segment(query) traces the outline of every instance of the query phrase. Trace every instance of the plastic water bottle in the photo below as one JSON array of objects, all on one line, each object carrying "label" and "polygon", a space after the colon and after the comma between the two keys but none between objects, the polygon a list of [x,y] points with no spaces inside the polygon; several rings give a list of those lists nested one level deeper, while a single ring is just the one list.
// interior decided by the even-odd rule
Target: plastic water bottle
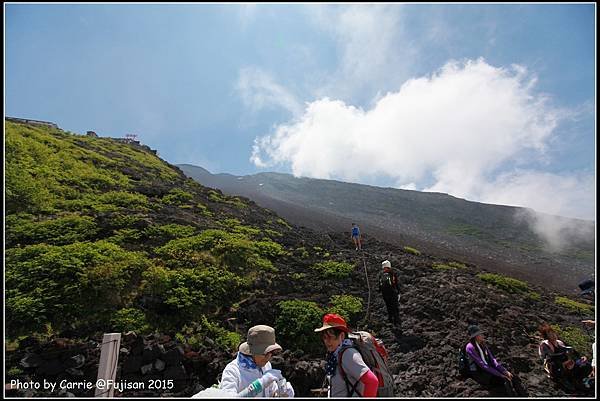
[{"label": "plastic water bottle", "polygon": [[277,390],[276,397],[288,397],[287,391],[286,380],[285,378],[282,379],[278,381],[277,380],[277,385],[278,389]]}]

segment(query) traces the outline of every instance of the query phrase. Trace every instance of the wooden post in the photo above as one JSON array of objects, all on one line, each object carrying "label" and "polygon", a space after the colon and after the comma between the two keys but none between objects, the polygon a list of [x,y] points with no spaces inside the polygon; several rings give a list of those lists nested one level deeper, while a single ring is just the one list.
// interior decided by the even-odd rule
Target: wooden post
[{"label": "wooden post", "polygon": [[[121,333],[105,333],[103,339],[97,379],[96,384],[95,397],[113,397],[114,393],[114,388],[120,348]],[[99,388],[97,383],[104,383],[103,387]]]}]

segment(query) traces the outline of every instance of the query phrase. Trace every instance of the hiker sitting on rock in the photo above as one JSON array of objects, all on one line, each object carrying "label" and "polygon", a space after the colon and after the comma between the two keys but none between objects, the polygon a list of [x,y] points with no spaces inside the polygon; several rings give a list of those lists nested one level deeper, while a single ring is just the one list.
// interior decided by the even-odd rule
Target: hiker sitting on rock
[{"label": "hiker sitting on rock", "polygon": [[560,340],[552,327],[545,322],[538,328],[544,340],[540,343],[539,350],[539,354],[544,366],[544,369],[552,380],[558,383],[568,391],[579,390],[583,389],[583,380],[590,374],[592,369],[590,364],[586,357],[577,358],[572,348],[567,346]]},{"label": "hiker sitting on rock", "polygon": [[398,277],[395,271],[391,267],[390,261],[386,260],[382,264],[382,272],[380,272],[378,279],[378,288],[381,293],[387,308],[389,322],[395,325],[399,325],[400,323],[398,299],[399,287]]},{"label": "hiker sitting on rock", "polygon": [[219,388],[242,397],[274,397],[278,396],[293,397],[294,393],[292,385],[283,378],[280,370],[272,369],[270,359],[276,353],[281,351],[282,347],[275,342],[275,332],[273,328],[265,325],[257,325],[249,329],[247,336],[247,341],[240,345],[236,359],[230,362],[223,371]]},{"label": "hiker sitting on rock", "polygon": [[501,363],[496,360],[486,343],[483,334],[476,325],[472,325],[467,328],[470,340],[465,349],[470,362],[469,374],[474,380],[483,385],[503,385],[508,396],[526,396],[527,393],[522,386],[520,379],[515,375],[508,371]]},{"label": "hiker sitting on rock", "polygon": [[361,355],[353,346],[352,341],[346,337],[349,330],[344,319],[336,314],[326,314],[323,318],[323,326],[313,331],[318,332],[327,350],[326,374],[329,379],[330,397],[376,397],[378,389],[379,380],[366,364]]}]

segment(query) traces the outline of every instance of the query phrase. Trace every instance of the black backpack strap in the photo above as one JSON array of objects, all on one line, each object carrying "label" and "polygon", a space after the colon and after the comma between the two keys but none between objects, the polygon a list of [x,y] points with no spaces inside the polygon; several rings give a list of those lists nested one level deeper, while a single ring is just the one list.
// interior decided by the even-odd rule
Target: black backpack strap
[{"label": "black backpack strap", "polygon": [[349,346],[341,349],[339,353],[338,361],[340,372],[344,381],[346,385],[347,393],[348,393],[347,397],[353,397],[351,396],[355,393],[360,397],[364,397],[358,392],[357,387],[360,381],[360,379],[355,382],[353,386],[351,384],[345,373],[343,369],[342,363],[343,353],[349,348],[355,348],[350,346]]}]

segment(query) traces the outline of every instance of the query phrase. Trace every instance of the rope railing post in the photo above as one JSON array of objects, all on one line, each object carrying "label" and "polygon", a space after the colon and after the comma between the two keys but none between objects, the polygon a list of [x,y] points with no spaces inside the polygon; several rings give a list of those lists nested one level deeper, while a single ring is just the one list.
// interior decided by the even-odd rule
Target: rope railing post
[{"label": "rope railing post", "polygon": [[370,314],[370,305],[371,293],[370,286],[366,264],[364,256],[364,251],[362,251],[362,259],[365,273],[365,277],[367,285],[368,291],[367,308],[365,317],[363,323],[365,327],[368,325]]},{"label": "rope railing post", "polygon": [[[101,353],[96,384],[95,397],[114,397],[114,392],[116,375],[120,346],[121,333],[105,333],[103,337]],[[103,385],[98,386],[99,382]]]}]

